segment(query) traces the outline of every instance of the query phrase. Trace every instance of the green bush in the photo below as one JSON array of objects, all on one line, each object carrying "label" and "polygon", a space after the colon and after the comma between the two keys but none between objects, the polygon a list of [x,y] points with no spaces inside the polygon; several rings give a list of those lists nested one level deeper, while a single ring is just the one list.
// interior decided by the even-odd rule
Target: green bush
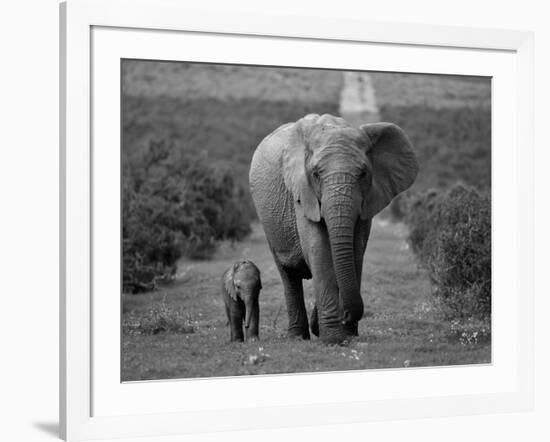
[{"label": "green bush", "polygon": [[237,186],[231,172],[226,169],[211,166],[202,158],[184,154],[184,149],[178,148],[171,142],[165,140],[160,142],[150,142],[147,150],[131,158],[125,158],[123,162],[123,192],[122,196],[123,216],[123,291],[133,293],[154,289],[158,281],[170,279],[175,273],[178,260],[183,256],[195,258],[206,258],[212,253],[218,240],[243,238],[250,230],[250,217],[243,216],[242,205],[246,204],[243,190]]},{"label": "green bush", "polygon": [[144,313],[140,315],[132,313],[127,314],[123,316],[122,330],[124,334],[131,335],[155,335],[161,333],[184,334],[194,333],[195,329],[189,316],[180,309],[169,308],[164,301],[154,305]]},{"label": "green bush", "polygon": [[422,257],[428,251],[429,245],[424,243],[428,235],[435,227],[434,222],[435,212],[442,198],[442,192],[435,189],[430,189],[423,192],[404,194],[399,201],[399,210],[404,213],[403,217],[409,228],[409,234],[408,239],[412,249],[416,254]]},{"label": "green bush", "polygon": [[489,318],[491,313],[491,209],[490,198],[474,188],[458,184],[446,192],[432,190],[424,192],[410,198],[408,213],[405,220],[409,227],[409,240],[411,247],[428,271],[432,283],[434,298],[448,317],[457,318]]}]

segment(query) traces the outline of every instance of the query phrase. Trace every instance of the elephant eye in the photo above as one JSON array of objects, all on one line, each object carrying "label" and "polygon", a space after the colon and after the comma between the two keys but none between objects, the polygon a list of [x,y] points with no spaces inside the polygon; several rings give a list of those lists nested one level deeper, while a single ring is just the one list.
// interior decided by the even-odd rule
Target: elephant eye
[{"label": "elephant eye", "polygon": [[319,172],[316,170],[315,169],[312,173],[313,177],[317,180],[319,179]]}]

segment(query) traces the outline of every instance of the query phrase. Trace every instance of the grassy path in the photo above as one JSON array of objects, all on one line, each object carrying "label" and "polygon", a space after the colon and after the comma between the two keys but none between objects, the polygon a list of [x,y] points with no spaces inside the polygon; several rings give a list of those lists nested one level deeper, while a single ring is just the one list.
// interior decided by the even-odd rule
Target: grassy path
[{"label": "grassy path", "polygon": [[[326,347],[315,338],[310,341],[291,341],[285,338],[287,319],[280,279],[267,246],[261,226],[255,225],[252,233],[243,243],[223,243],[211,261],[182,261],[178,281],[168,288],[152,293],[123,297],[123,380],[156,379],[320,371],[481,363],[490,362],[490,339],[468,341],[454,326],[440,316],[429,304],[430,287],[425,272],[418,268],[413,255],[407,246],[405,226],[376,219],[364,262],[362,293],[365,304],[365,316],[359,327],[360,336],[347,347]],[[220,276],[236,259],[251,258],[262,271],[263,288],[260,298],[260,341],[253,343],[229,343],[229,332],[220,295]],[[145,325],[166,320],[176,326],[176,330],[151,334]],[[308,280],[305,285],[308,314],[313,304],[311,286]]]}]

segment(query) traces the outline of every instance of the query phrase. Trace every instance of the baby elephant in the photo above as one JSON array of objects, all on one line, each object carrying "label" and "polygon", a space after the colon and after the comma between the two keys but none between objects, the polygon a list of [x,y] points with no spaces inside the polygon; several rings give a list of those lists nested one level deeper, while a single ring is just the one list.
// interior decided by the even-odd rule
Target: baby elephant
[{"label": "baby elephant", "polygon": [[259,269],[251,261],[245,260],[236,263],[224,273],[222,283],[222,293],[226,311],[229,322],[231,335],[231,341],[244,341],[242,324],[244,319],[247,340],[254,340],[258,339],[259,329],[259,294],[262,287],[261,282]]}]

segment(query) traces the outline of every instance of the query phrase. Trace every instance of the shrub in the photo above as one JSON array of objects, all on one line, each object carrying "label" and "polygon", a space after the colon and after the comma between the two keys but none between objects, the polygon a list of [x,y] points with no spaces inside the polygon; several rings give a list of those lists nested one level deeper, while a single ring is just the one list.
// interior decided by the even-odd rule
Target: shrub
[{"label": "shrub", "polygon": [[406,221],[410,228],[409,239],[412,248],[428,271],[433,287],[433,295],[446,315],[453,318],[488,318],[491,312],[491,216],[489,197],[473,188],[462,185],[457,185],[446,192],[428,191],[418,195],[412,199]]},{"label": "shrub", "polygon": [[124,334],[131,335],[153,335],[161,333],[183,334],[194,333],[194,328],[191,323],[190,319],[183,311],[167,307],[164,301],[158,305],[154,305],[146,312],[139,316],[132,314],[128,314],[123,316],[122,330]]},{"label": "shrub", "polygon": [[434,189],[431,189],[426,191],[408,195],[403,197],[400,201],[401,211],[405,213],[404,218],[409,227],[409,242],[413,251],[420,256],[424,256],[428,249],[429,244],[424,244],[428,233],[435,228],[434,213],[440,202],[442,197],[440,192]]},{"label": "shrub", "polygon": [[245,215],[257,218],[248,187],[248,172],[253,153],[264,137],[282,124],[297,120],[310,112],[338,114],[338,100],[327,102],[305,101],[276,101],[254,98],[230,99],[223,100],[210,97],[206,91],[203,98],[184,99],[176,97],[166,96],[141,97],[123,96],[123,155],[131,157],[147,148],[149,139],[165,139],[184,140],[184,145],[174,147],[185,147],[185,152],[197,155],[207,152],[209,164],[228,165],[234,173],[233,178],[243,193],[241,212]]},{"label": "shrub", "polygon": [[250,217],[240,216],[244,192],[236,185],[230,170],[211,166],[201,157],[185,155],[183,149],[177,148],[170,141],[165,141],[151,142],[148,149],[139,155],[124,160],[122,205],[123,209],[123,291],[134,293],[154,289],[158,281],[170,279],[175,273],[178,260],[184,255],[193,258],[207,258],[215,248],[216,241],[224,239],[240,239],[250,232]]}]

